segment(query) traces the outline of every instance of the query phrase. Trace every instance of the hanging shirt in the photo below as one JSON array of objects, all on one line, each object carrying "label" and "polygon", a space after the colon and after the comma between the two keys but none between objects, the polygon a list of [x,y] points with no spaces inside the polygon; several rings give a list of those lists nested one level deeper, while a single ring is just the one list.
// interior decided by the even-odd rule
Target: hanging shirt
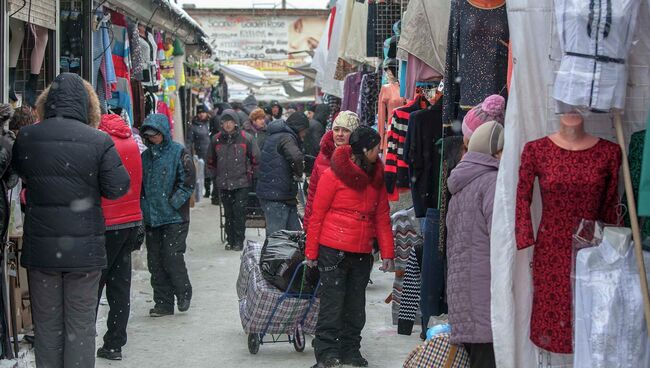
[{"label": "hanging shirt", "polygon": [[556,0],[555,9],[561,48],[563,53],[562,60],[555,82],[553,93],[554,98],[568,105],[583,106],[602,111],[608,111],[613,108],[624,109],[627,80],[627,60],[633,40],[640,0]]},{"label": "hanging shirt", "polygon": [[583,249],[578,252],[576,260],[575,305],[575,340],[574,368],[625,368],[650,367],[650,339],[647,334],[643,308],[640,279],[631,241],[625,245],[622,253],[606,240],[596,247]]}]

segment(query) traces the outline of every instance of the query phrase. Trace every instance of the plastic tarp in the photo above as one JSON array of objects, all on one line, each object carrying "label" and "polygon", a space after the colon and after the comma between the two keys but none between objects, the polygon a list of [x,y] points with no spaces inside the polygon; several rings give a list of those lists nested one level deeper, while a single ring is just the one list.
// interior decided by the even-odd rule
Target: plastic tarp
[{"label": "plastic tarp", "polygon": [[[532,248],[517,252],[515,241],[515,201],[521,152],[525,143],[557,131],[559,117],[555,113],[555,103],[551,96],[555,73],[559,65],[559,42],[555,29],[553,0],[507,0],[508,16],[514,61],[514,69],[505,125],[505,146],[497,180],[491,240],[492,324],[497,367],[505,368],[537,367],[538,349],[529,340],[529,329],[532,300],[532,281],[530,268],[533,252]],[[629,74],[625,113],[623,117],[627,140],[631,133],[644,128],[650,103],[650,13],[647,0],[642,5],[633,48],[629,60]],[[611,113],[587,116],[586,125],[588,131],[601,137],[616,141]],[[539,193],[537,188],[532,208],[535,220],[539,223],[541,208]],[[562,362],[562,357],[553,358],[552,363]]]}]

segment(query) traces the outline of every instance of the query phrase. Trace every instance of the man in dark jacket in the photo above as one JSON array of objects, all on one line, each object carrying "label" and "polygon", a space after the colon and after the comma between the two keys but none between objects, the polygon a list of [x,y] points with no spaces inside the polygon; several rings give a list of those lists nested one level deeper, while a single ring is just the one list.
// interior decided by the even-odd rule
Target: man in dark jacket
[{"label": "man in dark jacket", "polygon": [[189,309],[192,295],[192,289],[184,259],[190,218],[190,199],[194,191],[195,179],[195,169],[192,157],[182,145],[172,141],[169,122],[166,116],[161,114],[152,114],[146,118],[141,129],[148,148],[142,155],[143,173],[143,186],[141,203],[146,229],[147,260],[150,273],[155,305],[150,311],[150,316],[157,317],[174,314],[174,296],[176,296],[179,311],[184,312]]},{"label": "man in dark jacket", "polygon": [[[199,105],[196,109],[197,114],[193,119],[187,131],[186,143],[186,147],[201,159],[207,162],[208,156],[208,150],[210,143],[210,124],[208,112],[203,105]],[[204,197],[209,199],[210,195],[212,179],[211,174],[206,165],[204,182],[205,192]]]},{"label": "man in dark jacket", "polygon": [[297,112],[288,117],[286,124],[283,120],[273,121],[268,127],[268,135],[262,150],[256,192],[265,214],[267,236],[279,230],[300,230],[301,226],[297,211],[297,182],[302,180],[304,169],[304,157],[301,147],[301,142],[307,132],[309,125],[308,120],[304,114]]},{"label": "man in dark jacket", "polygon": [[314,164],[316,158],[320,151],[320,142],[326,131],[327,120],[329,115],[329,106],[325,104],[315,105],[313,117],[309,122],[309,127],[304,142],[305,164],[305,173],[307,177],[310,177]]},{"label": "man in dark jacket", "polygon": [[102,209],[105,217],[106,233],[106,249],[108,264],[107,268],[103,270],[98,293],[98,303],[105,286],[110,309],[106,323],[107,331],[103,338],[104,344],[97,352],[97,357],[112,360],[122,360],[121,348],[127,343],[127,327],[130,311],[131,269],[131,253],[137,246],[139,230],[142,223],[142,215],[140,203],[142,180],[142,167],[141,156],[138,146],[133,137],[132,130],[124,120],[118,115],[107,114],[102,116],[101,124],[99,128],[111,136],[121,160],[129,174],[131,181],[128,193],[124,196],[117,200],[102,199]]},{"label": "man in dark jacket", "polygon": [[239,128],[239,116],[234,110],[225,110],[221,117],[222,131],[215,136],[211,144],[208,165],[215,177],[216,188],[220,191],[221,201],[224,207],[225,217],[225,229],[227,240],[226,250],[242,250],[245,237],[246,206],[253,179],[253,174],[257,169],[257,159],[259,151],[251,136]]},{"label": "man in dark jacket", "polygon": [[37,102],[38,115],[43,119],[41,123],[22,128],[13,147],[14,168],[28,185],[22,257],[22,265],[28,269],[32,311],[35,328],[36,365],[40,367],[95,367],[95,326],[97,294],[102,269],[107,266],[105,243],[105,227],[100,198],[118,199],[129,191],[130,180],[110,137],[96,128],[100,119],[99,102],[92,86],[75,74],[63,73],[56,77],[51,86],[42,93]]}]

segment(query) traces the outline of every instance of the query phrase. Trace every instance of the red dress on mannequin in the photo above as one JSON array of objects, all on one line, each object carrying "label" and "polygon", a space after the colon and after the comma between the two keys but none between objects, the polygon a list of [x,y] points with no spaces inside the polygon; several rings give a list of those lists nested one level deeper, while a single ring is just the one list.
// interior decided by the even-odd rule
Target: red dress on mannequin
[{"label": "red dress on mannequin", "polygon": [[[577,151],[570,151],[557,146],[550,138],[547,137],[527,143],[522,152],[516,203],[516,238],[518,250],[535,245],[532,267],[533,281],[533,301],[530,339],[538,347],[556,353],[572,353],[573,348],[571,271],[572,267],[572,234],[581,219],[599,220],[609,224],[618,224],[617,207],[619,203],[618,182],[621,153],[619,146],[601,138],[593,147]],[[532,200],[535,178],[539,178],[542,201],[542,218],[536,239],[534,235],[530,208]]]}]

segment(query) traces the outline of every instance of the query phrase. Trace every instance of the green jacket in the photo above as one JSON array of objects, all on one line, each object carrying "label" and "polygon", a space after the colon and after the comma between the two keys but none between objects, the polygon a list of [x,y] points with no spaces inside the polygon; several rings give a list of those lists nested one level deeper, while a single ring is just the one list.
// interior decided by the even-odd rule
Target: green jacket
[{"label": "green jacket", "polygon": [[146,142],[148,149],[142,154],[143,176],[143,183],[141,204],[145,225],[153,227],[157,227],[169,224],[189,222],[189,201],[194,191],[196,173],[192,158],[188,151],[180,144],[173,141],[170,132],[169,123],[167,117],[161,114],[153,114],[146,118],[141,129],[142,133],[148,128],[153,128],[163,134],[163,142],[159,145],[154,145]]}]

